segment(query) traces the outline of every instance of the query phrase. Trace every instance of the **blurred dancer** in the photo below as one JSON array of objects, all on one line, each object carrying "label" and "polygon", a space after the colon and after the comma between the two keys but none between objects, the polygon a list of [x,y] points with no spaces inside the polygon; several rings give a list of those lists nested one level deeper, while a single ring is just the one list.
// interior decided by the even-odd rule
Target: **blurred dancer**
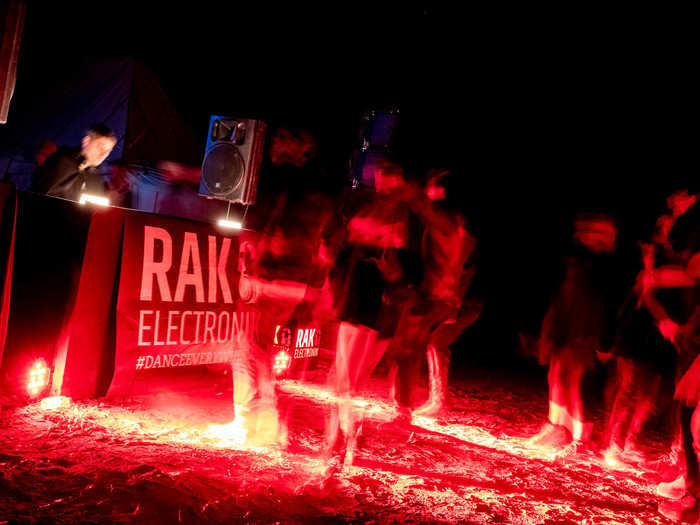
[{"label": "blurred dancer", "polygon": [[350,218],[344,232],[344,238],[334,269],[334,285],[339,324],[336,348],[336,356],[329,380],[337,395],[342,400],[333,407],[327,427],[328,453],[331,471],[352,463],[354,451],[361,430],[362,412],[353,406],[351,397],[359,391],[383,356],[394,332],[400,309],[405,301],[410,301],[421,278],[420,241],[420,225],[400,196],[406,184],[402,167],[387,158],[376,168],[375,179],[376,189]]},{"label": "blurred dancer", "polygon": [[608,447],[605,453],[606,460],[611,463],[622,461],[633,463],[643,463],[645,458],[638,445],[638,441],[643,425],[657,409],[662,381],[665,375],[673,372],[675,348],[658,331],[653,317],[644,304],[644,295],[649,292],[644,283],[645,273],[654,268],[655,246],[651,244],[641,244],[643,269],[619,311],[617,321],[617,330],[613,350],[617,363],[618,385],[608,424]]},{"label": "blurred dancer", "polygon": [[465,300],[465,294],[474,273],[473,268],[467,264],[476,244],[474,237],[468,231],[465,217],[458,211],[446,207],[448,170],[431,170],[423,191],[407,192],[407,201],[422,223],[423,233],[421,248],[424,270],[424,275],[415,304],[407,305],[397,328],[397,334],[390,347],[395,348],[390,377],[399,409],[407,410],[415,407],[413,396],[423,352],[426,352],[429,376],[429,397],[425,403],[413,411],[414,415],[432,417],[441,412],[446,406],[450,357],[450,346],[463,330],[473,323],[481,312],[481,304],[473,300]]},{"label": "blurred dancer", "polygon": [[575,452],[578,445],[589,439],[592,431],[592,423],[585,421],[581,385],[585,372],[595,365],[595,352],[600,346],[603,324],[603,305],[601,297],[594,285],[593,272],[593,255],[613,253],[616,243],[616,230],[613,222],[604,218],[581,217],[576,220],[574,238],[579,254],[566,258],[564,280],[544,319],[538,344],[540,364],[549,364],[548,382],[549,386],[549,411],[548,422],[539,433],[531,439],[531,443],[558,445],[570,441],[569,445],[560,452],[564,455]]},{"label": "blurred dancer", "polygon": [[[688,246],[692,246],[692,230],[698,220],[691,217],[689,221],[684,215],[692,208],[697,212],[694,207],[698,196],[690,194],[686,188],[673,193],[666,200],[669,213],[663,214],[658,218],[652,239],[655,249],[653,266],[667,267],[671,266],[684,267],[689,257]],[[667,316],[673,319],[682,319],[687,317],[688,310],[689,292],[687,288],[677,288],[652,284],[654,272],[648,269],[644,274],[647,308],[651,308],[657,324]],[[669,452],[648,466],[654,466],[662,475],[668,471],[683,472],[685,468],[684,440],[681,425],[682,404],[671,396],[671,410],[667,411],[670,431],[675,437]],[[674,349],[675,364],[674,369],[670,374],[672,393],[679,380],[690,364],[692,357],[678,348],[668,337],[664,336],[667,341]],[[662,326],[667,329],[670,325],[665,321]],[[675,227],[680,218],[680,227]],[[684,249],[682,242],[688,243]],[[672,232],[674,240],[673,244],[671,237]],[[672,334],[666,330],[666,335]]]},{"label": "blurred dancer", "polygon": [[[700,287],[698,283],[700,276],[700,207],[696,203],[696,196],[690,196],[685,191],[685,198],[678,192],[668,201],[672,211],[670,225],[666,230],[667,243],[664,244],[671,253],[667,255],[667,260],[674,260],[673,264],[658,266],[646,273],[644,281],[648,292],[644,297],[645,305],[654,316],[659,332],[674,345],[678,353],[677,382],[674,397],[680,404],[680,431],[686,472],[673,481],[659,484],[657,491],[658,495],[678,501],[660,508],[661,512],[674,511],[697,510],[697,502],[700,486],[700,471],[697,452],[700,448],[700,415],[696,409],[700,398],[700,360],[696,359],[700,351]],[[662,294],[664,290],[675,290],[675,296],[682,309],[677,309],[667,295]]]},{"label": "blurred dancer", "polygon": [[[273,138],[269,154],[268,174],[277,184],[258,195],[262,200],[249,217],[249,225],[257,231],[248,230],[241,234],[240,297],[256,315],[256,330],[248,348],[235,351],[233,365],[234,407],[237,417],[244,421],[251,442],[262,443],[284,440],[283,421],[279,420],[276,404],[271,349],[277,326],[285,327],[300,310],[312,311],[326,289],[326,277],[330,269],[330,262],[321,248],[322,233],[331,222],[334,208],[332,199],[319,189],[317,171],[310,163],[316,150],[309,149],[294,150],[295,155],[284,154],[278,135],[287,136],[285,131],[278,131]],[[306,144],[316,145],[311,135],[305,134]]]},{"label": "blurred dancer", "polygon": [[[278,440],[277,435],[280,431],[276,403],[272,365],[271,345],[277,326],[286,327],[300,309],[311,311],[318,310],[320,302],[328,295],[326,279],[332,262],[321,246],[321,229],[328,216],[319,202],[313,199],[307,203],[315,202],[316,226],[309,224],[303,239],[277,225],[259,235],[242,234],[239,291],[241,298],[256,315],[255,335],[247,348],[234,349],[233,376],[235,413],[244,420],[250,441],[261,443]],[[296,221],[303,221],[303,217],[296,217]]]}]

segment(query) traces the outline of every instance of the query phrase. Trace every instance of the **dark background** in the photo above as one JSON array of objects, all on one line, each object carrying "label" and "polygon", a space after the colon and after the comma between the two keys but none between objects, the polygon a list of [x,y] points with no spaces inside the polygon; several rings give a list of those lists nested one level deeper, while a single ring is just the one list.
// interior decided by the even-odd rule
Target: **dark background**
[{"label": "dark background", "polygon": [[535,333],[560,276],[561,259],[569,247],[571,221],[577,210],[613,212],[621,226],[621,245],[614,265],[619,289],[624,289],[636,270],[637,240],[647,238],[670,190],[696,185],[697,83],[695,79],[697,39],[688,29],[688,13],[640,9],[516,8],[377,7],[366,1],[324,8],[238,4],[213,8],[205,2],[154,8],[145,3],[29,3],[20,57],[17,85],[10,112],[30,104],[51,87],[51,74],[80,56],[131,56],[141,59],[155,72],[179,113],[195,128],[204,148],[210,114],[251,117],[306,128],[320,139],[320,159],[331,177],[346,178],[348,158],[356,142],[361,113],[370,106],[397,105],[401,114],[394,147],[409,168],[419,173],[432,166],[449,166],[458,179],[461,202],[479,242],[479,273],[473,288],[487,302],[483,317],[463,339],[463,344],[493,358],[517,347],[517,331]]}]

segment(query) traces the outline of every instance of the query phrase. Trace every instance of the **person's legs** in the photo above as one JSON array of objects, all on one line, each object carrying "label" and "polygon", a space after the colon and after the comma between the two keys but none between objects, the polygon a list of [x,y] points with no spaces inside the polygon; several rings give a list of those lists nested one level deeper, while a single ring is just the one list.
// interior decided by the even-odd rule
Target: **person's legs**
[{"label": "person's legs", "polygon": [[252,353],[254,352],[253,346],[252,342],[248,347],[235,347],[231,364],[232,373],[234,414],[235,418],[245,418],[250,408],[250,405],[254,398],[259,394],[257,378],[257,370]]},{"label": "person's legs", "polygon": [[[384,330],[384,338],[380,342],[386,341],[388,347],[386,352],[389,363],[389,381],[392,399],[397,404],[400,420],[410,416],[410,410],[413,406],[415,390],[424,356],[424,350],[430,328],[429,312],[431,303],[427,301],[421,301],[416,297],[411,297],[402,304],[396,325],[393,330]],[[384,353],[380,347],[377,352]],[[387,337],[391,332],[392,338]]]},{"label": "person's legs", "polygon": [[358,348],[363,346],[363,340],[360,327],[346,322],[341,322],[338,329],[335,358],[331,380],[334,392],[339,399],[336,403],[332,405],[326,428],[327,455],[341,466],[344,460],[345,451],[347,446],[347,433],[350,417],[350,395],[352,390],[351,367],[351,358],[358,352]]},{"label": "person's legs", "polygon": [[548,420],[553,425],[557,425],[566,426],[567,418],[565,413],[566,397],[565,387],[563,375],[563,364],[560,356],[553,356],[550,360],[550,365],[548,374],[549,396],[549,405]]},{"label": "person's legs", "polygon": [[700,493],[700,463],[699,459],[700,449],[700,411],[697,406],[692,409],[691,424],[691,433],[693,440],[693,463],[687,470],[687,479],[690,492],[697,497]]},{"label": "person's legs", "polygon": [[554,403],[553,408],[557,416],[557,424],[565,428],[570,433],[572,440],[556,454],[559,458],[564,458],[576,453],[582,443],[589,440],[592,433],[592,423],[585,421],[581,388],[586,368],[583,363],[572,361],[570,355],[568,361],[562,359],[559,373],[560,385],[559,398],[563,404]]},{"label": "person's legs", "polygon": [[671,409],[669,412],[669,425],[672,431],[674,437],[668,457],[668,462],[670,466],[677,466],[677,468],[684,472],[685,470],[685,456],[683,450],[683,433],[681,429],[681,418],[682,404],[678,401],[674,399],[671,402]]},{"label": "person's legs", "polygon": [[427,401],[413,412],[414,416],[431,417],[435,416],[445,409],[448,385],[450,354],[449,348],[441,350],[432,344],[428,344],[427,353],[427,357],[429,377],[429,396]]},{"label": "person's legs", "polygon": [[449,369],[451,357],[450,345],[456,340],[463,331],[476,321],[480,314],[482,308],[481,303],[474,301],[466,301],[455,317],[449,316],[436,327],[431,334],[427,348],[427,353],[429,377],[429,397],[425,404],[414,411],[414,415],[429,417],[439,414],[447,405],[447,398],[449,374]]},{"label": "person's legs", "polygon": [[682,405],[680,411],[680,423],[681,429],[682,449],[686,467],[686,473],[673,481],[662,483],[657,486],[657,493],[664,497],[672,499],[680,499],[689,494],[689,490],[695,491],[700,479],[700,472],[697,454],[694,447],[693,430],[695,426],[695,434],[700,440],[700,423],[698,419],[700,415],[694,415],[695,409]]},{"label": "person's legs", "polygon": [[675,519],[685,521],[698,519],[698,496],[700,492],[700,478],[698,470],[698,452],[700,452],[700,413],[696,407],[690,408],[684,405],[681,411],[681,425],[683,437],[683,446],[686,464],[686,476],[679,476],[676,480],[666,483],[662,483],[657,486],[657,494],[675,501],[663,502],[659,504],[659,512],[665,516]]},{"label": "person's legs", "polygon": [[548,393],[549,404],[548,415],[548,420],[539,433],[532,437],[529,442],[534,445],[561,446],[570,440],[566,427],[568,419],[565,407],[565,394],[562,362],[560,354],[553,354],[550,358],[549,362],[548,381],[549,388]]},{"label": "person's legs", "polygon": [[280,430],[279,417],[276,406],[276,398],[268,352],[252,337],[246,344],[235,345],[231,363],[231,373],[233,388],[234,421],[224,426],[229,427],[228,431],[238,439],[248,444],[269,444],[275,442],[282,442],[287,439]]},{"label": "person's legs", "polygon": [[352,361],[353,357],[358,354],[359,350],[364,344],[362,330],[360,326],[345,322],[341,322],[338,328],[334,366],[334,370],[335,374],[333,380],[335,393],[339,395],[348,395],[351,390],[351,386],[353,382],[351,375]]},{"label": "person's legs", "polygon": [[387,382],[389,386],[389,397],[392,402],[396,405],[399,403],[398,398],[398,373],[399,369],[395,359],[390,359],[388,365],[389,369],[387,375]]},{"label": "person's legs", "polygon": [[326,434],[328,452],[340,466],[352,464],[354,451],[361,429],[363,416],[362,411],[353,406],[352,396],[357,393],[366,382],[376,367],[387,348],[389,340],[377,340],[377,332],[364,326],[341,323],[338,330],[336,357],[334,365],[336,394],[340,400],[332,407]]},{"label": "person's legs", "polygon": [[638,444],[644,425],[658,409],[658,405],[661,381],[661,376],[647,364],[642,364],[640,368],[635,382],[636,400],[636,405],[625,440],[624,447],[625,454],[628,460],[644,461],[644,456]]},{"label": "person's legs", "polygon": [[396,388],[396,399],[398,406],[408,414],[413,407],[416,389],[423,357],[422,353],[416,352],[414,348],[408,348],[396,356],[397,373],[395,382]]},{"label": "person's legs", "polygon": [[630,417],[632,409],[632,391],[634,374],[633,367],[633,362],[629,359],[618,356],[617,363],[618,387],[611,410],[608,423],[608,433],[607,437],[608,447],[608,454],[618,456],[624,448],[625,438],[630,422]]},{"label": "person's legs", "polygon": [[254,446],[262,446],[277,442],[283,442],[286,438],[281,431],[274,381],[272,373],[272,365],[269,352],[261,347],[256,347],[253,356],[252,368],[255,380],[257,394],[249,406],[248,419],[246,426],[248,431],[247,442]]},{"label": "person's legs", "polygon": [[695,414],[696,408],[690,408],[686,406],[682,406],[681,411],[681,427],[684,453],[686,465],[686,486],[693,487],[700,482],[700,467],[696,450],[695,437],[700,438],[700,427],[698,419],[700,415]]},{"label": "person's legs", "polygon": [[[376,330],[364,329],[361,343],[357,345],[358,350],[362,348],[360,355],[351,357],[350,365],[355,368],[355,373],[352,377],[351,394],[357,394],[367,382],[381,360],[389,345],[389,339],[378,339]],[[344,465],[352,465],[359,438],[361,434],[364,416],[364,409],[356,406],[349,400],[347,407],[344,431],[348,437]]]},{"label": "person's legs", "polygon": [[682,434],[680,428],[680,419],[681,403],[674,398],[674,390],[684,370],[681,366],[680,357],[674,348],[670,353],[667,349],[659,348],[660,359],[653,366],[660,371],[661,379],[659,402],[659,408],[672,440],[670,450],[655,460],[649,461],[644,466],[658,472],[663,479],[674,479],[685,470],[682,440]]},{"label": "person's legs", "polygon": [[570,363],[568,373],[567,390],[567,396],[568,400],[565,413],[566,412],[568,420],[566,425],[567,429],[571,432],[573,440],[578,442],[583,441],[587,441],[590,437],[592,429],[592,424],[585,421],[582,393],[582,381],[586,368],[580,363]]}]

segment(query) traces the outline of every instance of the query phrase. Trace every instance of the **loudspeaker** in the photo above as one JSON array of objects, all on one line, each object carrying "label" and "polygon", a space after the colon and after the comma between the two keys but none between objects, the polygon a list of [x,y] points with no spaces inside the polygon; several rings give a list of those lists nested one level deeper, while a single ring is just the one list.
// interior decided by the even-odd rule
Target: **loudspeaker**
[{"label": "loudspeaker", "polygon": [[262,121],[219,116],[211,116],[209,130],[202,168],[199,193],[205,196],[245,204],[254,204],[257,190],[258,175],[262,159],[263,149],[267,125]]}]

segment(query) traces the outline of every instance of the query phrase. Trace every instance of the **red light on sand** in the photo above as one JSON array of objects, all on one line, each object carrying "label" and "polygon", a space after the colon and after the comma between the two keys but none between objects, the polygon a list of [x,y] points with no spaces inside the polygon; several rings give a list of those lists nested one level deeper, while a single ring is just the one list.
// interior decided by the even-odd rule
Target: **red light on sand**
[{"label": "red light on sand", "polygon": [[245,426],[245,418],[237,414],[234,420],[230,423],[222,425],[210,425],[205,432],[206,438],[215,439],[221,446],[242,446],[245,444],[248,431]]},{"label": "red light on sand", "polygon": [[45,360],[43,359],[38,359],[34,364],[30,370],[29,375],[29,381],[27,387],[30,395],[34,396],[38,394],[48,385],[49,373],[49,369]]},{"label": "red light on sand", "polygon": [[614,468],[618,466],[619,462],[616,457],[609,452],[605,452],[604,457],[605,462],[609,467]]},{"label": "red light on sand", "polygon": [[43,410],[51,410],[59,408],[66,408],[70,406],[70,398],[63,396],[55,396],[51,397],[47,397],[41,400],[41,404],[40,405]]},{"label": "red light on sand", "polygon": [[291,358],[288,352],[283,350],[276,354],[273,365],[273,369],[276,374],[280,374],[284,372],[290,365]]}]

